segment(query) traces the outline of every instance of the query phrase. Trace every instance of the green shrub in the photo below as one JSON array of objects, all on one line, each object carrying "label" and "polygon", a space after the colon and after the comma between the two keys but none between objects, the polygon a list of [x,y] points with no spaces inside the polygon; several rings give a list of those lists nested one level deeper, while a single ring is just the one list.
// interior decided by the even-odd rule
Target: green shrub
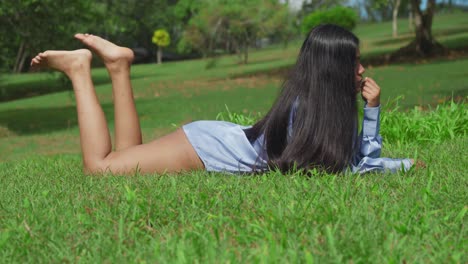
[{"label": "green shrub", "polygon": [[382,112],[381,119],[381,134],[386,142],[406,144],[413,142],[419,144],[423,143],[438,144],[445,140],[452,140],[459,137],[466,137],[468,132],[468,114],[467,101],[465,100],[459,103],[452,101],[444,104],[438,105],[434,108],[429,109],[429,111],[423,111],[420,107],[416,107],[412,110],[408,112],[403,112],[399,111],[398,101],[393,105],[387,107],[387,110]]},{"label": "green shrub", "polygon": [[237,113],[233,112],[230,111],[227,105],[224,107],[226,108],[226,112],[221,112],[217,114],[216,119],[216,120],[221,121],[226,121],[234,123],[245,126],[253,125],[254,124],[259,120],[261,119],[262,115],[261,113],[257,113],[256,115],[248,114],[250,115],[245,115],[241,113]]},{"label": "green shrub", "polygon": [[[466,104],[468,99],[458,103],[452,101],[444,104],[438,105],[428,111],[424,111],[417,107],[408,112],[399,111],[398,98],[383,110],[381,116],[381,134],[385,142],[405,144],[413,143],[422,144],[427,143],[432,144],[467,136],[468,130],[468,109]],[[240,124],[245,126],[252,125],[263,116],[259,113],[255,116],[232,112],[226,107],[226,112],[219,113],[216,119]]]},{"label": "green shrub", "polygon": [[354,29],[358,20],[358,17],[354,10],[346,7],[336,7],[331,9],[325,10],[316,11],[312,13],[305,17],[302,23],[302,33],[307,34],[312,28],[322,24],[327,24],[325,23],[335,24],[350,30]]}]

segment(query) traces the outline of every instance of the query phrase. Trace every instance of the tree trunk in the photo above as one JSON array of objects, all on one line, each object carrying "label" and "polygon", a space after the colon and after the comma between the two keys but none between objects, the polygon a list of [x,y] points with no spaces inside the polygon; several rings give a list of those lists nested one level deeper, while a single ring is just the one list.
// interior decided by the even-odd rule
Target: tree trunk
[{"label": "tree trunk", "polygon": [[15,62],[13,69],[13,73],[17,73],[21,72],[20,64],[24,64],[25,56],[25,42],[23,39],[20,44],[20,46],[18,50]]},{"label": "tree trunk", "polygon": [[413,14],[412,7],[411,9],[411,5],[409,2],[409,7],[408,22],[408,27],[410,31],[413,31],[414,29]]},{"label": "tree trunk", "polygon": [[432,33],[432,25],[435,6],[435,0],[428,0],[426,9],[423,13],[420,8],[420,0],[411,0],[414,17],[415,27],[415,34],[416,36],[415,41],[416,47],[416,51],[424,55],[428,55],[432,54],[435,47],[436,43],[433,38]]},{"label": "tree trunk", "polygon": [[398,35],[397,21],[398,17],[399,8],[401,1],[402,0],[393,0],[394,5],[393,3],[392,22],[393,36],[395,39]]},{"label": "tree trunk", "polygon": [[243,64],[247,64],[248,62],[248,57],[249,47],[251,42],[249,37],[246,33],[245,39],[246,38],[243,42]]},{"label": "tree trunk", "polygon": [[248,62],[248,51],[249,45],[248,41],[245,45],[244,52],[244,64],[247,64]]},{"label": "tree trunk", "polygon": [[24,68],[24,64],[26,61],[28,54],[26,51],[24,52],[23,53],[22,59],[21,57],[18,67],[17,72],[17,73],[21,73]]},{"label": "tree trunk", "polygon": [[220,17],[217,22],[210,36],[208,51],[209,56],[215,56],[214,52],[214,48],[217,41],[218,31],[220,27],[222,24],[223,21]]},{"label": "tree trunk", "polygon": [[427,6],[423,13],[420,8],[421,0],[411,0],[411,5],[413,14],[415,30],[415,39],[409,44],[401,48],[397,51],[390,55],[387,61],[404,61],[413,60],[430,57],[437,55],[443,55],[447,53],[447,49],[445,48],[432,37],[432,24],[435,7],[435,0],[427,0]]},{"label": "tree trunk", "polygon": [[162,47],[158,46],[157,55],[157,64],[162,64]]}]

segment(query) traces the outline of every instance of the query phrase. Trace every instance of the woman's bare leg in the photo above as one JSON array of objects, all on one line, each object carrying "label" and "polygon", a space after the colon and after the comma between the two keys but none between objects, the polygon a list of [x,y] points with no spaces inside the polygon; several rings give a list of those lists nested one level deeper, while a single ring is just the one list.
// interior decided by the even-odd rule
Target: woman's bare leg
[{"label": "woman's bare leg", "polygon": [[111,78],[113,90],[114,108],[115,136],[115,150],[118,151],[133,146],[142,144],[142,138],[140,125],[137,112],[135,106],[130,79],[130,67],[134,57],[133,51],[127,48],[118,46],[100,37],[88,34],[76,34],[75,37],[93,50],[103,61],[108,71]]},{"label": "woman's bare leg", "polygon": [[136,169],[146,173],[178,172],[204,168],[203,164],[181,129],[161,138],[146,144],[140,144],[134,141],[137,145],[129,146],[113,152],[109,133],[104,114],[97,98],[91,78],[90,69],[91,53],[87,50],[82,50],[72,51],[47,51],[36,56],[30,64],[34,67],[47,67],[64,72],[72,82],[76,98],[82,152],[85,171],[91,173],[97,173],[107,171],[114,173],[133,173]]},{"label": "woman's bare leg", "polygon": [[111,142],[108,128],[105,117],[95,92],[91,77],[90,65],[92,56],[91,51],[84,49],[72,51],[46,51],[33,58],[31,63],[32,67],[48,67],[63,72],[69,77],[72,82],[76,99],[78,118],[80,133],[80,141],[85,168],[90,168],[94,166],[95,161],[107,156],[111,151]]}]

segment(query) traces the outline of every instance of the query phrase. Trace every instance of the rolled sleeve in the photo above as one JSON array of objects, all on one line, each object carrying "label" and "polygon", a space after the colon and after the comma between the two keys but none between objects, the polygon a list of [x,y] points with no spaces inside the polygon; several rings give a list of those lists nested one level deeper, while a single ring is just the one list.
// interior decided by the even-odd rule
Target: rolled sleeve
[{"label": "rolled sleeve", "polygon": [[408,171],[412,166],[410,159],[403,159],[381,158],[376,158],[364,157],[358,164],[352,167],[352,171],[355,173],[361,173],[359,174],[370,172],[388,172],[395,173],[399,171]]},{"label": "rolled sleeve", "polygon": [[359,158],[367,157],[376,158],[380,157],[381,153],[382,145],[382,139],[379,134],[380,126],[380,106],[376,107],[365,107],[364,112],[362,130],[359,139],[360,139],[359,146]]},{"label": "rolled sleeve", "polygon": [[364,137],[377,137],[379,133],[380,127],[380,106],[376,107],[369,107],[365,106],[364,111],[362,133]]},{"label": "rolled sleeve", "polygon": [[358,147],[356,158],[351,168],[354,173],[381,172],[390,172],[395,173],[399,171],[408,171],[412,166],[411,159],[397,159],[381,157],[382,139],[379,133],[380,127],[380,106],[376,107],[366,107],[364,109],[364,114],[363,119],[362,130],[359,136],[359,149]]}]

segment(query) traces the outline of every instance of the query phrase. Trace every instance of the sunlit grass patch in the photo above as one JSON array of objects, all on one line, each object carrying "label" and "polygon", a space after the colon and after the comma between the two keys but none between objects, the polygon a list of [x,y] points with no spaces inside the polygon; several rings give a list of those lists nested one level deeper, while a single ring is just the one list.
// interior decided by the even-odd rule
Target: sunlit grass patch
[{"label": "sunlit grass patch", "polygon": [[[383,108],[381,115],[381,133],[385,141],[398,144],[415,144],[438,143],[457,138],[463,138],[467,136],[468,130],[468,109],[466,99],[458,103],[452,101],[424,110],[420,107],[416,107],[409,111],[400,111],[399,102],[398,98]],[[218,114],[216,119],[236,123],[243,125],[252,125],[264,115],[259,113],[255,114],[236,113],[229,110],[227,105],[226,110]]]},{"label": "sunlit grass patch", "polygon": [[464,262],[464,245],[466,214],[466,178],[461,174],[466,167],[462,152],[458,147],[462,138],[419,149],[429,162],[426,169],[412,171],[408,174],[328,175],[314,175],[311,179],[299,173],[284,175],[273,172],[255,176],[231,176],[220,173],[195,172],[177,175],[86,176],[82,174],[79,155],[63,155],[52,157],[39,157],[18,162],[0,164],[0,180],[5,187],[0,194],[0,262],[52,261],[115,262],[143,261],[152,262],[305,262],[312,259],[316,262],[434,262]]},{"label": "sunlit grass patch", "polygon": [[468,108],[465,100],[460,103],[456,103],[453,101],[430,108],[424,111],[420,107],[416,107],[408,112],[400,112],[398,105],[392,107],[386,107],[387,111],[382,112],[381,123],[381,132],[385,139],[391,142],[396,142],[400,144],[417,143],[440,143],[444,141],[461,137],[466,137],[468,132]]}]

